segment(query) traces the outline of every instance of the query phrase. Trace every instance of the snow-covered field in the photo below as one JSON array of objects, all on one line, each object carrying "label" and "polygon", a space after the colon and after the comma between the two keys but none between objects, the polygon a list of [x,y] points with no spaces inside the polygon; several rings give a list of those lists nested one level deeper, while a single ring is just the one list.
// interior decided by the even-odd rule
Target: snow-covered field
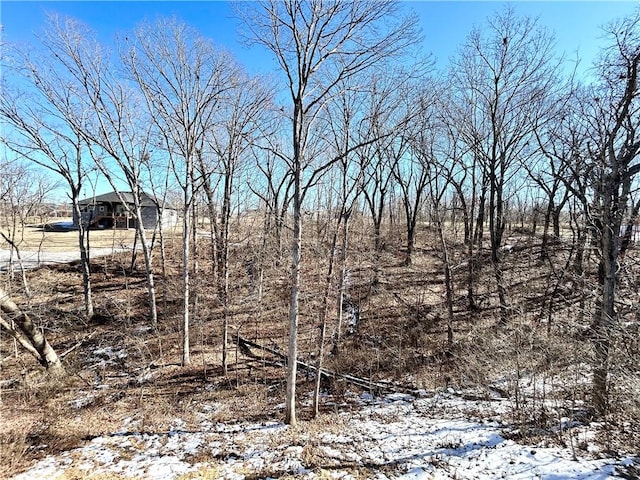
[{"label": "snow-covered field", "polygon": [[76,478],[106,475],[102,478],[178,479],[182,478],[235,479],[251,478],[370,479],[577,479],[634,478],[633,472],[638,472],[638,458],[608,458],[600,453],[593,440],[599,426],[576,425],[569,429],[538,437],[538,441],[525,444],[510,440],[515,428],[499,422],[510,406],[506,400],[488,401],[466,400],[451,392],[417,398],[406,395],[392,395],[378,401],[364,395],[359,398],[359,407],[342,413],[326,414],[320,419],[291,428],[275,421],[261,424],[237,423],[215,423],[210,420],[220,406],[215,404],[201,405],[199,428],[189,429],[177,418],[173,428],[165,434],[145,433],[134,419],[127,419],[121,432],[95,438],[84,447],[42,460],[13,480]]}]

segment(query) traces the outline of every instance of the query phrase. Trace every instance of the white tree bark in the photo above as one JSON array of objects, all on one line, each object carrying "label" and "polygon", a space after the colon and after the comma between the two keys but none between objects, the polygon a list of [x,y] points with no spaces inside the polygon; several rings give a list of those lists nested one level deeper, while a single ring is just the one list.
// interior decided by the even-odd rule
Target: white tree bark
[{"label": "white tree bark", "polygon": [[0,312],[12,320],[19,327],[20,331],[16,331],[7,320],[0,316],[0,325],[8,330],[18,341],[23,346],[38,360],[40,364],[46,368],[48,373],[52,376],[57,377],[65,375],[65,371],[59,358],[55,351],[48,342],[41,329],[36,326],[29,315],[22,311],[2,288],[0,288]]}]

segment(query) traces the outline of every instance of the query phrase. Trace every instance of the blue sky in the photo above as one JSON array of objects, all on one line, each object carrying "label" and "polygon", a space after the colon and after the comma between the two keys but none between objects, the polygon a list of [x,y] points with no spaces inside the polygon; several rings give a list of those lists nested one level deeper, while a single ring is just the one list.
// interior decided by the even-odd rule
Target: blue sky
[{"label": "blue sky", "polygon": [[[84,22],[97,31],[101,39],[108,43],[116,33],[132,29],[139,21],[165,15],[176,15],[231,52],[252,72],[269,72],[276,65],[256,47],[249,49],[240,42],[237,22],[233,19],[233,10],[227,2],[217,1],[110,1],[29,1],[1,0],[0,5],[0,20],[4,29],[4,40],[10,42],[31,41],[34,33],[42,29],[45,23],[45,11],[52,11],[74,17]],[[559,53],[564,52],[573,59],[579,51],[584,69],[590,65],[602,42],[600,25],[615,18],[630,14],[640,3],[629,1],[611,1],[595,2],[517,1],[512,3],[518,12],[535,17],[539,17],[540,23],[554,32],[558,42]],[[403,7],[415,10],[419,15],[424,38],[424,50],[432,52],[439,60],[438,66],[444,66],[460,45],[474,25],[481,25],[487,17],[504,6],[505,2],[457,1],[438,1],[434,2],[406,1]]]},{"label": "blue sky", "polygon": [[[32,1],[0,0],[0,22],[3,27],[3,40],[12,43],[32,42],[35,34],[44,29],[47,11],[73,17],[85,23],[97,32],[100,40],[106,43],[111,42],[117,34],[131,30],[142,20],[152,20],[160,16],[177,16],[232,53],[252,73],[270,73],[275,71],[276,64],[267,53],[257,47],[249,48],[241,43],[238,22],[233,18],[234,10],[228,2],[216,1],[65,1]],[[600,26],[604,23],[632,13],[639,3],[630,1],[622,2],[557,2],[553,1],[535,2],[516,1],[512,3],[518,13],[539,18],[539,23],[555,33],[559,53],[573,59],[577,50],[581,58],[581,72],[587,72],[602,43]],[[444,68],[474,26],[481,26],[495,11],[503,9],[506,2],[454,1],[441,1],[431,2],[405,1],[402,8],[415,11],[419,16],[424,39],[423,50],[434,54],[439,61],[437,67]],[[110,190],[109,185],[100,185],[98,194]]]}]

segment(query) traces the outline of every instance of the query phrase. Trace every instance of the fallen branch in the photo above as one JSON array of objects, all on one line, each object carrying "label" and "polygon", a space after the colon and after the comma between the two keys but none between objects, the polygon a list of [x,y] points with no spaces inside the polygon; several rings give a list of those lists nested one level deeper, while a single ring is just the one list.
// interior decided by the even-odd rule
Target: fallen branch
[{"label": "fallen branch", "polygon": [[[384,393],[395,393],[399,392],[417,394],[417,389],[392,382],[380,381],[376,381],[347,374],[343,374],[322,368],[319,374],[326,378],[331,379],[343,380],[349,383],[376,393],[378,395]],[[233,336],[240,350],[244,355],[254,359],[263,360],[268,360],[263,356],[258,355],[251,350],[252,348],[267,352],[281,360],[285,365],[288,361],[287,355],[275,349],[257,343],[239,336]],[[317,367],[298,359],[297,363],[298,367],[310,373],[316,373]]]},{"label": "fallen branch", "polygon": [[75,350],[79,347],[85,342],[93,337],[97,332],[97,330],[95,330],[87,336],[82,339],[77,343],[76,344],[59,355],[59,358],[63,358],[67,355]]}]

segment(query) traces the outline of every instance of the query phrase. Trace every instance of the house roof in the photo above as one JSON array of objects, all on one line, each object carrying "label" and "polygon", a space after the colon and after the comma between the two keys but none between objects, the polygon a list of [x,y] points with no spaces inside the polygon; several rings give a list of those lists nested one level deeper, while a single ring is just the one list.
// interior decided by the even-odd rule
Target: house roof
[{"label": "house roof", "polygon": [[[132,192],[119,192],[119,195],[116,191],[88,198],[78,201],[79,205],[89,205],[101,203],[113,203],[117,204],[121,203],[121,199],[128,204],[133,204],[133,196]],[[153,197],[143,192],[141,194],[141,206],[155,206],[158,204]]]}]

